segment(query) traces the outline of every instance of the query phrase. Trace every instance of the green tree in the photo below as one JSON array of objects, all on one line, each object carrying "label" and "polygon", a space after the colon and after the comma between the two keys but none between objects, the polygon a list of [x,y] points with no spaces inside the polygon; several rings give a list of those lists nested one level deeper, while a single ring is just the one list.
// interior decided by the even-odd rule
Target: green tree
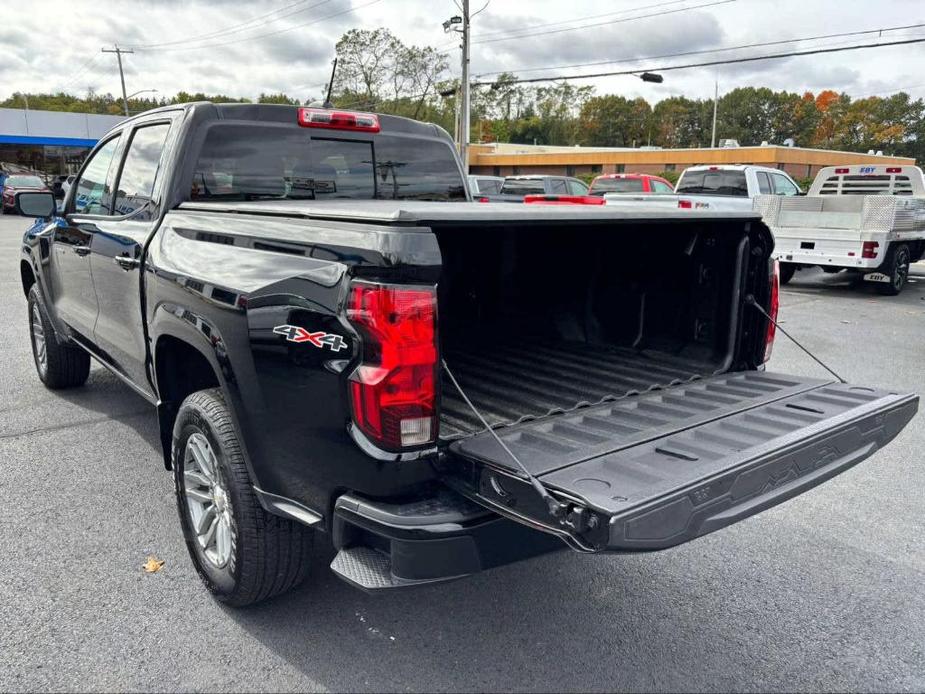
[{"label": "green tree", "polygon": [[579,120],[579,143],[588,146],[603,146],[630,147],[645,143],[652,115],[652,108],[643,98],[631,100],[617,95],[593,96],[587,100],[580,111]]}]

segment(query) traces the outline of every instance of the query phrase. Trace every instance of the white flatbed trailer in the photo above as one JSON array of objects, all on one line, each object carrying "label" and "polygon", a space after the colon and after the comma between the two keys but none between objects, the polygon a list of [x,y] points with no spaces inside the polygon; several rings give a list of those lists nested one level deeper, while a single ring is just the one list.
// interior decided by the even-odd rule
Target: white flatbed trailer
[{"label": "white flatbed trailer", "polygon": [[775,236],[775,256],[781,263],[781,280],[786,283],[799,268],[818,266],[829,272],[852,270],[867,281],[877,282],[881,293],[895,295],[901,291],[909,275],[909,265],[925,255],[925,178],[921,169],[913,166],[863,166],[824,167],[817,176],[806,197],[759,196],[753,204]]}]

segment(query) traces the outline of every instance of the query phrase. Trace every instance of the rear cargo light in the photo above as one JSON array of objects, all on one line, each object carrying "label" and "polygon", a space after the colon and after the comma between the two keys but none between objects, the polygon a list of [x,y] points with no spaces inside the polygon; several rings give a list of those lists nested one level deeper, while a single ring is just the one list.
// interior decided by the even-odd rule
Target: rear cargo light
[{"label": "rear cargo light", "polygon": [[902,172],[902,171],[901,167],[887,167],[886,169],[886,173],[891,174],[897,174]]},{"label": "rear cargo light", "polygon": [[868,259],[872,259],[876,258],[879,246],[879,242],[868,241],[862,242],[862,258]]},{"label": "rear cargo light", "polygon": [[847,168],[836,168],[835,170],[835,174],[847,174],[851,171]]},{"label": "rear cargo light", "polygon": [[356,282],[351,287],[347,308],[347,317],[361,332],[363,339],[363,362],[350,377],[351,404],[355,425],[376,444],[390,450],[433,443],[437,436],[436,407],[437,387],[436,294],[433,287],[411,287]]},{"label": "rear cargo light", "polygon": [[298,122],[300,126],[354,131],[379,132],[380,128],[378,116],[366,113],[343,111],[338,111],[316,108],[299,108],[298,113]]},{"label": "rear cargo light", "polygon": [[678,209],[692,209],[693,205],[691,200],[683,200],[683,199],[678,201]]},{"label": "rear cargo light", "polygon": [[779,288],[780,284],[779,263],[775,258],[772,262],[771,272],[769,279],[769,291],[770,299],[768,309],[768,313],[771,318],[768,322],[765,340],[765,349],[763,359],[764,364],[770,359],[776,334],[776,326],[775,321],[777,320],[779,311]]}]

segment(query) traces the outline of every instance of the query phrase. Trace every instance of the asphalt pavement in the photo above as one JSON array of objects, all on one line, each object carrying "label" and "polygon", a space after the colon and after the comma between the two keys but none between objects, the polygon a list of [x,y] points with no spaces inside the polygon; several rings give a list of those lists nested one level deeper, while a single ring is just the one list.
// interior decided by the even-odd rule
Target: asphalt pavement
[{"label": "asphalt pavement", "polygon": [[[659,553],[600,557],[561,552],[440,586],[371,597],[340,582],[328,569],[332,552],[319,543],[310,580],[293,592],[246,611],[223,608],[202,589],[182,544],[169,474],[162,468],[154,409],[97,365],[84,388],[58,393],[45,390],[34,373],[18,267],[23,218],[3,216],[0,224],[0,690],[219,690],[520,691],[603,690],[920,691],[925,689],[925,430],[921,413],[889,447],[816,490],[708,537]],[[851,382],[925,393],[925,266],[919,265],[903,295],[882,298],[869,286],[852,289],[844,276],[804,270],[782,293],[782,325]],[[779,336],[770,368],[777,371],[824,376],[811,360]],[[146,575],[141,567],[150,553],[166,562],[161,572]]]}]

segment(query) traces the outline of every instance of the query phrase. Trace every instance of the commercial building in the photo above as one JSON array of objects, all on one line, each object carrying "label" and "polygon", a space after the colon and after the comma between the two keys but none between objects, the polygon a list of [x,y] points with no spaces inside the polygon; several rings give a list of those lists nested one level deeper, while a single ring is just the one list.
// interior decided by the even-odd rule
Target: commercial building
[{"label": "commercial building", "polygon": [[9,172],[36,172],[52,175],[75,173],[91,149],[102,135],[124,118],[119,116],[21,109],[0,109],[0,169]]},{"label": "commercial building", "polygon": [[912,158],[772,145],[741,147],[676,149],[640,148],[565,147],[495,143],[471,145],[470,153],[470,173],[502,176],[525,174],[579,175],[584,174],[634,172],[641,173],[680,172],[692,165],[752,164],[782,169],[795,178],[814,177],[822,167],[853,164],[886,165],[913,165],[916,161]]}]

